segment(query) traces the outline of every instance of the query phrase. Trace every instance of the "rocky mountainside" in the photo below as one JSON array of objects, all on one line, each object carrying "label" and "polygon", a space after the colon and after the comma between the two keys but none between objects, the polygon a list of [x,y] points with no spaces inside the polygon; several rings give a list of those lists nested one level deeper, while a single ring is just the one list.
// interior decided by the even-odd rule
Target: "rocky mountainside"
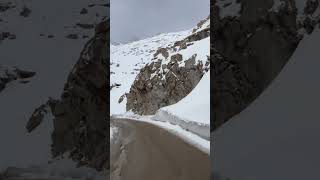
[{"label": "rocky mountainside", "polygon": [[214,0],[212,4],[212,10],[213,30],[213,37],[211,45],[213,77],[212,82],[212,105],[213,113],[211,125],[213,130],[217,128],[227,121],[233,116],[240,112],[259,96],[264,89],[268,86],[281,70],[290,58],[300,41],[306,34],[310,34],[317,25],[319,21],[320,9],[318,0],[266,0],[261,1],[249,0]]},{"label": "rocky mountainside", "polygon": [[109,55],[108,51],[109,47],[109,20],[105,20],[96,27],[96,33],[93,39],[88,42],[82,52],[79,60],[71,72],[69,76],[62,95],[61,100],[57,101],[49,102],[52,112],[55,117],[54,122],[54,131],[52,137],[53,140],[52,149],[53,156],[57,156],[70,151],[71,158],[84,165],[90,166],[100,170],[109,168],[109,147],[108,143],[109,137],[109,122],[107,119],[109,108],[107,94],[107,78],[109,73],[107,60],[109,59]]},{"label": "rocky mountainside", "polygon": [[107,117],[109,116],[107,92],[108,76],[109,73],[107,59],[109,59],[109,55],[108,51],[109,47],[109,20],[105,20],[96,27],[96,34],[85,46],[81,53],[80,58],[70,73],[66,83],[60,100],[51,99],[45,104],[36,109],[29,120],[26,127],[30,133],[42,122],[45,113],[51,110],[53,117],[54,128],[52,136],[52,151],[53,157],[57,157],[66,153],[70,153],[70,158],[79,163],[79,165],[84,165],[95,168],[98,170],[105,170],[109,168],[109,122]]},{"label": "rocky mountainside", "polygon": [[7,67],[0,65],[0,92],[5,88],[7,84],[13,81],[18,80],[19,80],[20,83],[28,83],[29,81],[28,79],[34,76],[37,73],[30,71],[20,70],[19,68],[13,67],[14,68]]},{"label": "rocky mountainside", "polygon": [[[33,179],[20,173],[30,170],[34,166],[39,166],[40,171],[46,170],[46,166],[53,161],[60,161],[62,157],[68,160],[72,159],[80,166],[86,166],[94,171],[107,169],[109,165],[108,160],[108,131],[109,123],[106,119],[108,114],[107,89],[108,65],[109,35],[109,21],[104,17],[109,15],[108,1],[100,0],[69,0],[46,1],[38,0],[16,1],[5,0],[0,2],[0,53],[1,65],[12,67],[18,66],[20,70],[13,68],[9,71],[1,69],[1,84],[6,84],[12,79],[16,79],[22,82],[27,82],[26,76],[31,73],[20,69],[31,69],[38,73],[27,85],[14,83],[1,92],[0,101],[1,120],[0,131],[0,142],[5,145],[0,148],[0,180],[3,174],[8,179]],[[34,179],[55,179],[50,176],[45,176],[40,172],[31,170]],[[9,167],[16,167],[13,176]],[[77,169],[75,164],[72,169]]]},{"label": "rocky mountainside", "polygon": [[127,99],[126,95],[130,90],[132,84],[142,68],[153,61],[153,54],[160,48],[165,48],[173,45],[177,41],[181,40],[190,34],[190,31],[181,31],[183,32],[167,33],[163,33],[153,37],[130,43],[126,44],[121,44],[111,43],[111,62],[110,67],[111,71],[110,84],[110,92],[111,114],[121,114],[126,112],[126,107]]},{"label": "rocky mountainside", "polygon": [[205,72],[209,70],[210,61],[209,63],[210,19],[208,18],[199,23],[186,37],[174,43],[170,46],[160,48],[153,54],[152,61],[142,68],[136,77],[131,87],[129,92],[125,95],[127,100],[126,110],[142,115],[147,115],[154,114],[159,108],[176,103],[188,94],[195,87],[202,77]]}]

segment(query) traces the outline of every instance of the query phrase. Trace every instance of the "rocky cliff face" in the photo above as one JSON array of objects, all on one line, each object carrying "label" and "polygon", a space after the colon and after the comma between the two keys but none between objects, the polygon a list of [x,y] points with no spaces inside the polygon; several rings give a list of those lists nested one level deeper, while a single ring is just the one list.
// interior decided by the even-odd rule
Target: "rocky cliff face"
[{"label": "rocky cliff face", "polygon": [[107,84],[108,86],[107,78],[109,73],[107,61],[109,55],[108,51],[109,47],[109,21],[105,20],[96,27],[96,33],[93,39],[88,42],[82,52],[79,60],[71,72],[65,85],[61,100],[55,101],[48,101],[54,116],[54,131],[52,135],[53,144],[52,145],[52,152],[55,157],[63,154],[70,151],[70,157],[83,165],[87,165],[100,170],[109,168],[109,121],[107,121],[108,114]]},{"label": "rocky cliff face", "polygon": [[[193,30],[191,34],[182,40],[175,42],[172,46],[165,48],[159,48],[155,53],[151,62],[141,69],[130,89],[130,92],[126,94],[127,102],[126,107],[127,111],[131,110],[136,113],[146,115],[154,114],[159,108],[176,103],[188,94],[197,84],[203,75],[209,68],[209,51],[210,21],[208,17],[207,19],[199,23],[197,27]],[[200,50],[208,48],[208,52]]]},{"label": "rocky cliff face", "polygon": [[45,104],[36,109],[29,120],[26,127],[29,132],[32,132],[42,121],[45,113],[51,110],[54,117],[54,130],[52,136],[52,154],[54,158],[68,153],[71,159],[77,162],[82,166],[92,167],[98,170],[104,170],[109,168],[109,122],[107,117],[109,116],[109,108],[107,94],[109,69],[108,64],[109,55],[108,51],[109,47],[109,20],[105,20],[97,26],[95,31],[95,35],[85,46],[81,53],[80,58],[70,73],[66,83],[60,100],[51,99]]},{"label": "rocky cliff face", "polygon": [[318,0],[297,1],[291,0],[268,0],[264,1],[246,0],[229,0],[225,1],[219,0],[214,0],[212,8],[213,31],[211,48],[212,52],[212,67],[213,71],[212,88],[212,104],[213,116],[211,124],[213,130],[218,127],[248,106],[271,82],[281,70],[294,52],[298,44],[305,34],[312,33],[318,22],[318,16],[320,11]]},{"label": "rocky cliff face", "polygon": [[26,83],[30,82],[27,80],[32,77],[36,74],[35,72],[22,70],[15,67],[7,67],[0,65],[0,92],[5,88],[7,84],[13,81],[18,80],[21,82],[19,83]]}]

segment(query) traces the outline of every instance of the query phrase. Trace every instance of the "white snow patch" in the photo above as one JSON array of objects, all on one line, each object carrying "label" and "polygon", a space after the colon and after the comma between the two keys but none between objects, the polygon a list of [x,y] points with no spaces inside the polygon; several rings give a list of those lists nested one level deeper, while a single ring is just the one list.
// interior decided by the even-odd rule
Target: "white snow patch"
[{"label": "white snow patch", "polygon": [[156,115],[155,115],[154,119],[161,121],[167,121],[171,123],[176,124],[180,126],[185,129],[186,129],[207,139],[210,140],[210,71],[208,71],[203,77],[195,88],[184,98],[177,103],[169,106],[164,107],[157,111]]},{"label": "white snow patch", "polygon": [[208,37],[198,41],[195,41],[193,45],[185,49],[183,49],[177,53],[181,54],[184,60],[179,65],[180,67],[185,65],[185,61],[191,58],[192,56],[196,55],[196,62],[200,62],[201,61],[203,65],[205,64],[208,59],[208,57],[210,54],[210,37]]},{"label": "white snow patch", "polygon": [[210,154],[210,140],[207,140],[191,132],[184,129],[177,125],[172,124],[168,122],[163,122],[154,120],[154,116],[143,116],[137,115],[131,112],[127,112],[127,113],[119,115],[115,115],[112,117],[117,118],[119,118],[130,119],[144,122],[153,124],[167,130],[172,133],[183,139],[184,141],[197,148],[203,152],[207,154]]}]

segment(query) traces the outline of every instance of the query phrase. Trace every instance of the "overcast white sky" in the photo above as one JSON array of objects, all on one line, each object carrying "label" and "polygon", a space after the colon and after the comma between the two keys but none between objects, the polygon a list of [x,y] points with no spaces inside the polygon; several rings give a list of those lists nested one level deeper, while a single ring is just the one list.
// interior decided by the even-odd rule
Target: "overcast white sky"
[{"label": "overcast white sky", "polygon": [[188,29],[193,27],[201,20],[208,16],[210,13],[210,0],[111,0],[111,41],[116,42],[126,42],[134,40],[146,38],[162,32],[174,32]]}]

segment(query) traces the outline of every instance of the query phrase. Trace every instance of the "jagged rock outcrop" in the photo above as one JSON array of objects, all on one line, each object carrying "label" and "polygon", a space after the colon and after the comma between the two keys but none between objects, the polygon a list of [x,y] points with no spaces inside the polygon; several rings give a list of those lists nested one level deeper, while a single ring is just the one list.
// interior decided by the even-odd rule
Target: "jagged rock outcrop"
[{"label": "jagged rock outcrop", "polygon": [[60,100],[55,100],[51,99],[44,105],[35,110],[26,127],[30,132],[40,124],[43,118],[43,113],[48,112],[47,107],[49,107],[54,117],[53,123],[54,129],[52,136],[52,153],[53,157],[61,156],[66,153],[70,153],[70,158],[79,163],[80,166],[86,166],[94,168],[100,171],[105,170],[109,168],[109,123],[108,119],[109,113],[109,102],[107,97],[109,68],[108,70],[109,48],[109,20],[105,20],[97,26],[95,31],[95,35],[85,46],[78,61],[71,71],[69,75]]},{"label": "jagged rock outcrop", "polygon": [[7,84],[11,82],[16,80],[20,80],[20,83],[27,83],[29,82],[28,79],[29,78],[33,77],[36,73],[35,72],[22,70],[15,67],[12,68],[3,66],[0,65],[0,92],[5,88]]},{"label": "jagged rock outcrop", "polygon": [[66,152],[70,152],[70,157],[81,164],[90,166],[100,170],[109,168],[109,121],[107,121],[109,113],[107,94],[108,84],[107,78],[109,74],[107,64],[109,45],[109,20],[105,20],[96,27],[96,35],[85,46],[82,52],[79,60],[70,73],[62,95],[61,100],[51,103],[51,109],[54,116],[54,131],[52,137],[53,142],[52,147],[52,152],[54,156],[59,156]]},{"label": "jagged rock outcrop", "polygon": [[212,86],[212,118],[211,125],[213,130],[217,128],[236,114],[240,112],[250,104],[271,82],[281,70],[290,58],[305,33],[311,33],[318,23],[319,5],[318,0],[314,1],[306,1],[305,7],[301,7],[293,0],[268,0],[264,1],[244,0],[230,0],[226,1],[218,0],[214,0],[212,8],[213,34],[211,41],[213,79],[211,80]]},{"label": "jagged rock outcrop", "polygon": [[48,111],[48,106],[45,104],[42,105],[34,111],[29,119],[28,124],[27,122],[26,128],[29,133],[31,132],[41,124],[43,120],[45,115],[47,114],[49,110]]},{"label": "jagged rock outcrop", "polygon": [[[140,71],[130,89],[130,92],[126,94],[127,102],[126,107],[127,111],[131,110],[136,113],[146,115],[154,114],[159,108],[176,103],[192,91],[200,80],[205,72],[209,69],[209,53],[205,56],[198,54],[197,48],[192,45],[198,41],[203,40],[210,37],[210,27],[209,18],[208,18],[200,23],[198,25],[189,36],[180,41],[175,42],[173,46],[165,48],[159,48],[154,55],[152,63],[148,64],[143,68]],[[185,57],[182,50],[190,50],[190,48],[193,55],[190,57]],[[208,42],[207,46],[209,46],[209,39]]]}]

